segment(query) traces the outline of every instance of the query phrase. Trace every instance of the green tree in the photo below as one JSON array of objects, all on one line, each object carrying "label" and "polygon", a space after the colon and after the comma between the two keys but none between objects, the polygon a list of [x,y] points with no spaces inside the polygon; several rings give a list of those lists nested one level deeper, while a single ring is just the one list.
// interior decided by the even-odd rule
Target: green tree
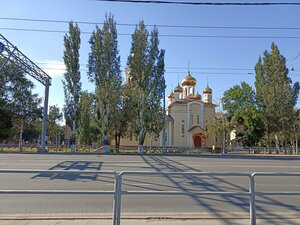
[{"label": "green tree", "polygon": [[210,120],[206,122],[206,129],[208,136],[210,136],[214,138],[215,142],[215,146],[217,146],[218,141],[218,137],[222,137],[221,136],[223,133],[222,125],[222,121],[216,120]]},{"label": "green tree", "polygon": [[48,130],[48,139],[52,139],[56,144],[57,146],[59,142],[60,144],[60,135],[61,127],[60,122],[62,121],[63,117],[63,116],[58,106],[54,105],[53,105],[49,107],[48,124],[47,122]]},{"label": "green tree", "polygon": [[79,143],[85,145],[90,145],[92,142],[91,128],[92,110],[91,106],[92,106],[94,98],[94,95],[89,93],[86,91],[82,92],[81,91],[79,110],[80,115],[79,118],[79,128],[78,133]]},{"label": "green tree", "polygon": [[[41,116],[41,110],[40,106],[41,100],[37,95],[32,93],[32,90],[34,87],[33,83],[25,77],[24,71],[20,70],[15,64],[8,63],[1,69],[0,84],[0,111],[1,117],[0,128],[0,132],[1,138],[9,138],[11,133],[14,131],[13,127],[17,128],[19,133],[19,143],[20,151],[22,151],[23,137],[23,133],[26,125],[32,121],[35,120]],[[0,64],[3,64],[3,59],[0,57]]]},{"label": "green tree", "polygon": [[293,85],[291,80],[288,76],[288,70],[286,67],[286,59],[281,55],[279,50],[275,43],[272,43],[271,48],[271,52],[265,51],[263,58],[260,57],[255,67],[256,73],[256,79],[255,83],[258,106],[262,111],[263,118],[265,125],[268,142],[269,146],[271,142],[271,134],[274,134],[276,147],[279,147],[279,136],[280,134],[285,136],[293,130],[294,116],[294,107],[297,101],[299,90],[299,83],[297,82]]},{"label": "green tree", "polygon": [[11,108],[13,112],[13,122],[14,126],[18,128],[19,132],[19,145],[20,151],[22,151],[23,143],[23,136],[24,128],[26,124],[35,120],[42,117],[42,110],[40,106],[41,100],[37,95],[32,93],[32,90],[34,86],[32,82],[24,77],[20,77],[18,83],[17,81],[13,87],[13,94],[10,100],[11,102]]},{"label": "green tree", "polygon": [[[15,65],[8,62],[4,66],[1,71],[0,82],[0,119],[1,117],[0,124],[0,140],[6,140],[10,138],[12,133],[13,133],[13,122],[12,124],[14,114],[12,97],[14,94],[14,88],[17,84],[18,83],[20,84],[19,80],[24,78],[24,73],[21,72]],[[4,58],[0,58],[0,64],[1,66],[4,62]]]},{"label": "green tree", "polygon": [[230,122],[236,134],[236,140],[243,144],[245,146],[253,146],[257,144],[261,139],[263,135],[264,131],[264,126],[261,113],[257,108],[255,98],[255,93],[251,86],[245,82],[241,82],[241,85],[236,85],[228,90],[224,92],[224,95],[222,99],[224,106],[226,120]]},{"label": "green tree", "polygon": [[130,87],[133,91],[134,95],[132,96],[132,100],[135,101],[136,105],[133,112],[135,119],[132,124],[133,129],[138,137],[139,151],[143,153],[143,146],[146,134],[147,133],[153,133],[157,134],[161,131],[163,119],[163,109],[161,105],[161,101],[163,97],[163,93],[165,89],[164,70],[164,50],[159,50],[158,45],[159,47],[158,31],[156,27],[152,30],[150,36],[143,21],[141,21],[135,30],[132,36],[132,44],[130,53],[127,64],[130,68],[130,72],[131,80]]},{"label": "green tree", "polygon": [[109,134],[111,130],[111,116],[118,106],[121,95],[121,85],[122,81],[120,65],[120,59],[118,47],[116,23],[113,16],[111,14],[106,17],[102,30],[100,30],[97,25],[90,39],[91,51],[89,54],[88,73],[90,80],[95,83],[96,87],[95,96],[96,94],[96,99],[98,122],[103,144],[104,152],[108,154],[108,147],[110,140]]},{"label": "green tree", "polygon": [[219,112],[221,113],[217,113],[214,120],[207,121],[206,124],[206,131],[208,136],[212,136],[215,140],[215,146],[217,146],[218,142],[218,138],[222,137],[222,143],[223,153],[225,149],[226,140],[228,139],[229,134],[232,130],[232,124],[228,121],[225,120],[223,112]]},{"label": "green tree", "polygon": [[64,45],[65,49],[64,54],[64,61],[66,68],[66,72],[64,75],[65,80],[63,81],[64,93],[65,97],[64,114],[66,120],[66,124],[72,129],[72,136],[69,143],[75,146],[76,142],[76,130],[78,126],[78,111],[80,94],[81,88],[81,84],[80,79],[81,79],[79,59],[79,52],[81,40],[80,37],[80,30],[77,24],[74,25],[72,21],[69,24],[69,33],[64,36]]}]

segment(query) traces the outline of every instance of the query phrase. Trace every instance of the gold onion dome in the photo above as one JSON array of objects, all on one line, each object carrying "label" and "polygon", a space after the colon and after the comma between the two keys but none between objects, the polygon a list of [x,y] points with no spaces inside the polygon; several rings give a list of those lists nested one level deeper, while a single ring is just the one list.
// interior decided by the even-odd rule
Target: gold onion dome
[{"label": "gold onion dome", "polygon": [[207,86],[204,90],[203,93],[211,94],[212,93],[212,89]]},{"label": "gold onion dome", "polygon": [[196,80],[195,78],[191,76],[190,71],[188,71],[188,74],[186,76],[182,81],[182,85],[185,86],[195,86],[196,84]]},{"label": "gold onion dome", "polygon": [[180,94],[183,90],[183,89],[179,84],[179,82],[176,88],[175,86],[174,92],[180,92]]},{"label": "gold onion dome", "polygon": [[197,95],[196,93],[195,99],[200,100],[201,100],[201,96],[197,91]]},{"label": "gold onion dome", "polygon": [[168,98],[173,98],[174,97],[174,93],[172,91],[168,96]]}]

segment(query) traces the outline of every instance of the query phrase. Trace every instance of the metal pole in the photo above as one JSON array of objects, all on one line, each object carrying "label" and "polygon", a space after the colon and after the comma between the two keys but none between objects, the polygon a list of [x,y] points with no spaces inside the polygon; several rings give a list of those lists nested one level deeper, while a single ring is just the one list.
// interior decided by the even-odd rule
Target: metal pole
[{"label": "metal pole", "polygon": [[16,47],[14,47],[13,52],[12,50],[8,57],[2,65],[1,64],[0,71],[0,75],[1,73],[1,72],[6,63],[7,63],[12,55],[16,49]]},{"label": "metal pole", "polygon": [[117,177],[117,185],[118,183],[117,188],[117,221],[116,225],[120,225],[121,213],[121,205],[122,189],[122,174],[118,174]]},{"label": "metal pole", "polygon": [[118,189],[120,180],[119,178],[119,174],[116,174],[115,176],[114,193],[113,211],[113,225],[117,225],[117,221],[118,215],[117,216],[118,206],[118,196],[119,198]]},{"label": "metal pole", "polygon": [[44,152],[46,151],[45,146],[46,148],[46,140],[47,128],[47,124],[48,106],[49,89],[50,83],[49,85],[49,80],[46,81],[45,90],[45,94],[44,103],[43,114],[42,131],[42,136],[40,152]]},{"label": "metal pole", "polygon": [[250,225],[256,225],[256,214],[255,197],[255,174],[251,174],[250,179],[250,189],[249,187],[250,197]]},{"label": "metal pole", "polygon": [[165,156],[166,152],[166,116],[165,101],[165,92],[166,86],[164,81],[164,85],[163,100],[163,111],[164,109],[163,118],[164,116],[163,121],[163,150],[162,152]]}]

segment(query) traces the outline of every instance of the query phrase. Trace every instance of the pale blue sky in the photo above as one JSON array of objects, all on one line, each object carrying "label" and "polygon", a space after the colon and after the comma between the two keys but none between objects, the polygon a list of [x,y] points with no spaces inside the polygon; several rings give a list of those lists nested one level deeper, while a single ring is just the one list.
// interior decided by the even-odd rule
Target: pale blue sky
[{"label": "pale blue sky", "polygon": [[[253,6],[249,7],[227,6],[223,7],[209,6],[198,6],[133,4],[101,2],[90,0],[0,0],[0,33],[15,45],[25,54],[36,63],[47,62],[51,64],[38,64],[42,68],[53,68],[46,71],[53,77],[50,89],[50,105],[56,104],[60,106],[64,105],[64,98],[61,80],[63,79],[63,66],[55,63],[63,63],[63,39],[64,33],[35,32],[8,30],[2,28],[33,29],[68,31],[68,23],[53,23],[14,21],[2,18],[17,18],[51,20],[84,21],[102,23],[105,17],[105,13],[111,12],[115,17],[118,23],[135,24],[142,20],[147,24],[168,25],[184,25],[230,27],[264,27],[299,28],[291,30],[285,29],[275,30],[259,29],[219,29],[171,28],[158,27],[160,34],[211,36],[228,36],[275,37],[273,38],[241,38],[183,37],[160,37],[160,47],[166,50],[165,62],[166,68],[167,95],[177,84],[179,76],[180,80],[187,74],[188,61],[190,62],[191,73],[197,80],[197,88],[201,94],[208,80],[210,86],[213,90],[213,97],[216,103],[222,96],[223,92],[241,81],[245,81],[252,85],[254,84],[254,68],[259,56],[265,49],[269,50],[273,40],[278,45],[283,55],[288,59],[287,65],[290,69],[294,65],[295,70],[290,73],[293,82],[300,80],[300,57],[291,60],[300,53],[300,6],[265,6],[261,7]],[[80,53],[81,73],[82,77],[83,89],[93,91],[95,86],[87,81],[86,68],[87,59],[90,48],[88,42],[91,34],[82,34],[82,41]],[[131,44],[131,36],[125,35],[119,35],[118,39],[121,58],[122,70],[126,64]],[[132,34],[135,26],[118,26],[118,34]],[[92,32],[95,26],[91,25],[79,24],[82,32]],[[36,83],[36,92],[43,94],[43,85]],[[212,2],[229,2],[224,0],[210,0]],[[286,39],[274,38],[279,37],[299,37]],[[246,2],[245,0],[235,2]]]}]

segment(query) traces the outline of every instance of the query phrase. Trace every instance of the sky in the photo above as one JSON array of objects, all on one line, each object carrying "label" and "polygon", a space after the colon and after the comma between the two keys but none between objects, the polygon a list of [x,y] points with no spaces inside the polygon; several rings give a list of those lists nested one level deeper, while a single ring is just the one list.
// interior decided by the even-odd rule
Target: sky
[{"label": "sky", "polygon": [[[64,101],[64,96],[62,83],[64,71],[63,56],[64,49],[63,38],[68,30],[68,23],[41,22],[25,21],[23,19],[86,22],[90,22],[94,24],[78,24],[82,32],[80,54],[82,90],[94,91],[94,85],[88,81],[86,65],[90,48],[88,41],[97,22],[101,28],[106,13],[112,13],[118,24],[118,38],[122,69],[124,72],[131,45],[131,36],[137,23],[143,19],[149,30],[153,29],[152,25],[157,24],[160,36],[160,48],[165,49],[166,85],[167,83],[166,96],[186,76],[189,63],[191,73],[197,80],[196,88],[201,95],[208,82],[213,91],[213,102],[219,104],[224,92],[230,88],[244,81],[254,87],[255,75],[254,67],[260,55],[266,50],[270,50],[271,43],[275,42],[287,60],[287,66],[290,70],[290,76],[293,82],[300,81],[300,6],[203,6],[123,3],[111,2],[102,2],[90,0],[0,0],[0,33],[28,57],[52,77],[52,84],[50,88],[49,105],[57,105],[62,108]],[[44,93],[43,85],[35,81],[35,87],[34,91],[43,97]],[[230,2],[254,2],[249,0],[231,0]],[[225,0],[209,0],[205,2],[229,2]],[[284,2],[284,0],[267,0],[263,2]],[[249,27],[255,27],[261,29],[245,29]],[[53,32],[45,32],[40,30],[49,30]],[[288,2],[300,2],[292,0]]]}]

